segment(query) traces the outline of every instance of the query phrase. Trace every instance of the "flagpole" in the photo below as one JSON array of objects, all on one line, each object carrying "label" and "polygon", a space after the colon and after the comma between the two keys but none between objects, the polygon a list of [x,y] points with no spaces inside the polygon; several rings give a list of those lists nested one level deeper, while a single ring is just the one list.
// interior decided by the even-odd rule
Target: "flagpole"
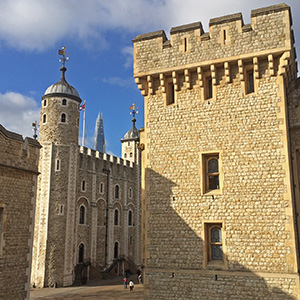
[{"label": "flagpole", "polygon": [[85,99],[82,106],[83,114],[83,121],[82,136],[82,145],[84,148],[85,140],[85,109],[86,103]]},{"label": "flagpole", "polygon": [[[83,131],[82,144],[83,148],[85,145],[85,115],[86,111],[84,106],[83,117]],[[85,105],[85,102],[84,103]]]}]

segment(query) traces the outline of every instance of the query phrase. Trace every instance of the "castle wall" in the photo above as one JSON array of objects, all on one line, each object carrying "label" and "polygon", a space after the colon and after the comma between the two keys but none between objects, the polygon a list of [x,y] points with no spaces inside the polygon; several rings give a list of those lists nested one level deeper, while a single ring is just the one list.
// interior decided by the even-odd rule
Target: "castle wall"
[{"label": "castle wall", "polygon": [[[285,82],[295,79],[295,65],[290,30],[289,8],[283,5],[252,11],[251,26],[243,26],[240,14],[210,20],[209,34],[203,33],[199,23],[172,28],[170,41],[166,40],[161,32],[137,36],[134,40],[134,74],[137,84],[145,98],[145,131],[141,141],[145,147],[143,154],[143,229],[143,261],[145,265],[145,299],[185,299],[189,298],[208,299],[298,299],[299,293],[298,287],[297,234],[294,199],[291,181],[290,143],[287,116]],[[212,259],[213,244],[210,229],[213,225],[221,229],[221,258]],[[218,174],[207,176],[207,164],[211,157],[218,161]],[[212,176],[218,176],[218,186],[210,189],[207,184]],[[248,69],[253,72],[253,90],[249,92]],[[174,98],[168,103],[169,83],[174,87]],[[208,98],[207,80],[211,79],[211,94]]]},{"label": "castle wall", "polygon": [[39,144],[34,140],[30,138],[23,139],[20,135],[7,131],[0,124],[0,184],[1,188],[0,193],[0,270],[0,294],[2,299],[29,299],[32,250],[35,201],[36,199],[36,187],[38,174]]}]

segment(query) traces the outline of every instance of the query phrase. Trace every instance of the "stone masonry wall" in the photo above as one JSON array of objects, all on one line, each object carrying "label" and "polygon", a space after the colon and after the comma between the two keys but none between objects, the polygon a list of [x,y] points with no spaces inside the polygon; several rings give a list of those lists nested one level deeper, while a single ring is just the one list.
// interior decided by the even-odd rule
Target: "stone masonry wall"
[{"label": "stone masonry wall", "polygon": [[[209,36],[200,35],[201,30],[183,26],[171,30],[171,41],[164,47],[160,37],[145,35],[139,36],[134,40],[135,70],[136,81],[145,98],[145,131],[143,160],[145,197],[142,203],[145,211],[143,223],[146,244],[144,252],[145,274],[145,299],[251,299],[299,299],[297,267],[295,212],[291,182],[288,123],[286,117],[285,82],[294,77],[294,61],[285,62],[291,50],[289,8],[283,5],[252,11],[251,27],[241,27],[241,18],[235,15],[211,20]],[[208,262],[206,225],[213,223],[222,224],[222,240],[223,262]],[[220,189],[206,193],[204,187],[204,155],[215,153],[219,155]],[[210,72],[213,82],[213,97],[205,100],[204,68]],[[174,103],[167,105],[166,100],[167,87],[165,77],[170,74],[175,88]],[[247,92],[247,65],[254,70],[254,92]],[[187,51],[181,51],[180,37],[188,36]],[[226,43],[221,46],[220,37],[223,29],[228,30]],[[190,73],[196,68],[197,72],[194,82]],[[289,68],[291,77],[286,76],[285,68]]]},{"label": "stone masonry wall", "polygon": [[0,231],[0,291],[1,299],[14,300],[20,300],[29,299],[31,263],[32,254],[31,250],[34,220],[34,213],[39,152],[40,145],[34,140],[26,137],[25,141],[20,135],[7,131],[0,124]]}]

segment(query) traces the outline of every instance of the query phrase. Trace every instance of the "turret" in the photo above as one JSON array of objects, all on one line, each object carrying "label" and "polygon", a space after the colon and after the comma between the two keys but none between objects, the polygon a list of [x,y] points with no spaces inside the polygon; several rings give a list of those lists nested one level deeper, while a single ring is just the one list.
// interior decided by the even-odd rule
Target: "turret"
[{"label": "turret", "polygon": [[40,143],[42,144],[46,142],[52,142],[56,144],[78,144],[79,126],[79,116],[80,112],[79,109],[81,101],[82,101],[76,89],[72,86],[68,84],[65,78],[65,73],[67,69],[65,68],[64,64],[66,60],[64,46],[63,49],[58,53],[62,55],[61,61],[63,62],[61,69],[61,77],[59,81],[47,88],[42,98],[40,121]]},{"label": "turret", "polygon": [[135,126],[136,118],[135,120],[135,115],[137,112],[134,103],[131,107],[132,112],[130,113],[133,115],[132,122],[132,128],[123,136],[125,137],[121,139],[122,145],[122,157],[123,159],[131,161],[135,163],[138,163],[137,150],[137,143],[139,142],[140,138],[139,132],[137,128]]}]

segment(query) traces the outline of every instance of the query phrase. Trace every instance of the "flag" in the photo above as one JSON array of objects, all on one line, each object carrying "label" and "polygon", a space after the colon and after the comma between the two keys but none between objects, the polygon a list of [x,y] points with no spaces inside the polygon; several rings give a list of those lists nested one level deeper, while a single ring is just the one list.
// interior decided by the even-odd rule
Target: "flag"
[{"label": "flag", "polygon": [[85,99],[84,103],[80,106],[80,111],[85,111],[86,101]]}]

